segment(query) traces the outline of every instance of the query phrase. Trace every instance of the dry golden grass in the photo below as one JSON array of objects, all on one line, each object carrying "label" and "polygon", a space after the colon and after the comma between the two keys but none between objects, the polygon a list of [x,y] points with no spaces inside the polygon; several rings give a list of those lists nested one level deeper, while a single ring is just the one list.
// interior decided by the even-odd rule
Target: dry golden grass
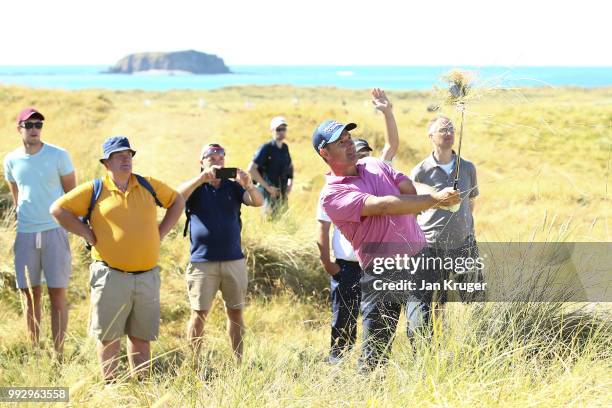
[{"label": "dry golden grass", "polygon": [[[259,209],[243,209],[245,249],[251,269],[250,301],[246,312],[247,334],[244,365],[237,369],[231,361],[221,305],[218,301],[207,325],[205,370],[198,372],[183,362],[186,356],[184,330],[189,311],[182,275],[188,256],[188,241],[181,236],[182,222],[164,242],[160,260],[163,269],[161,338],[154,346],[155,359],[151,381],[140,384],[130,380],[111,390],[101,386],[92,340],[86,337],[88,314],[87,259],[78,239],[73,239],[73,278],[69,292],[71,307],[66,363],[58,368],[51,358],[47,315],[43,327],[46,338],[42,351],[32,352],[25,339],[25,328],[17,294],[11,288],[13,221],[7,214],[0,228],[0,271],[6,285],[0,288],[0,384],[70,386],[74,405],[179,406],[403,406],[414,404],[437,406],[610,406],[610,320],[584,320],[595,327],[585,339],[574,342],[528,330],[532,327],[560,328],[557,318],[570,316],[560,309],[505,309],[503,305],[488,304],[481,308],[452,304],[436,343],[419,342],[416,357],[411,356],[405,336],[399,334],[386,377],[359,377],[355,370],[356,353],[341,367],[323,364],[328,345],[327,281],[318,263],[315,242],[315,205],[326,169],[309,142],[316,123],[327,118],[358,122],[355,133],[380,150],[384,140],[383,118],[372,109],[368,92],[325,88],[274,87],[227,88],[213,91],[129,92],[94,90],[68,92],[0,86],[0,153],[2,157],[20,144],[13,117],[24,106],[35,105],[47,116],[43,139],[69,149],[81,182],[102,173],[97,160],[102,140],[113,134],[128,135],[136,151],[135,168],[138,173],[155,176],[175,186],[198,171],[197,155],[202,144],[215,141],[227,147],[226,165],[245,168],[258,145],[269,138],[267,126],[272,116],[283,114],[289,122],[288,140],[295,166],[296,181],[288,215],[273,224],[262,219]],[[610,155],[612,119],[611,89],[527,89],[492,92],[467,105],[462,154],[478,166],[480,193],[476,211],[477,233],[481,241],[542,240],[610,241]],[[433,96],[422,92],[389,92],[400,130],[400,150],[394,166],[408,173],[430,150],[425,127],[432,115],[426,109]],[[503,328],[523,323],[525,312],[534,319],[522,325],[521,337]],[[7,193],[4,184],[0,190],[0,203]],[[457,118],[454,108],[444,114]],[[203,109],[198,104],[200,97],[207,102]]]}]

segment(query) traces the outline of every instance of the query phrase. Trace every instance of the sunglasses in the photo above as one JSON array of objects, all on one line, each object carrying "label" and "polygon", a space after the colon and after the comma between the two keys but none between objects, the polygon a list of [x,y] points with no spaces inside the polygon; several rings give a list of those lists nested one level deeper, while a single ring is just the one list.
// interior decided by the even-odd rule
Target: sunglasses
[{"label": "sunglasses", "polygon": [[287,127],[280,127],[276,129],[276,132],[285,132],[287,131]]},{"label": "sunglasses", "polygon": [[225,152],[224,149],[218,148],[216,148],[212,147],[214,148],[210,148],[204,153],[203,158],[206,158],[214,154],[219,154],[217,155],[225,156]]},{"label": "sunglasses", "polygon": [[438,133],[443,134],[453,134],[454,132],[454,128],[450,127],[452,128],[442,128],[438,130]]},{"label": "sunglasses", "polygon": [[22,128],[30,130],[30,129],[34,128],[38,129],[42,129],[43,125],[43,122],[24,122],[19,126]]}]

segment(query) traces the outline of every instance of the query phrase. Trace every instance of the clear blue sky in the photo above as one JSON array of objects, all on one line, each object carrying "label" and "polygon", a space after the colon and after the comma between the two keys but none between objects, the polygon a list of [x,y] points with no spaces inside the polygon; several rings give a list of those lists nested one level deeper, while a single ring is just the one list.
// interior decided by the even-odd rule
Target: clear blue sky
[{"label": "clear blue sky", "polygon": [[194,49],[222,56],[228,65],[258,64],[375,65],[585,65],[612,66],[610,17],[612,6],[607,0],[556,1],[526,0],[500,1],[494,0],[448,1],[322,0],[196,1],[176,0],[163,2],[119,0],[92,1],[58,0],[5,1],[0,20],[0,65],[96,64],[107,65],[132,52]]}]

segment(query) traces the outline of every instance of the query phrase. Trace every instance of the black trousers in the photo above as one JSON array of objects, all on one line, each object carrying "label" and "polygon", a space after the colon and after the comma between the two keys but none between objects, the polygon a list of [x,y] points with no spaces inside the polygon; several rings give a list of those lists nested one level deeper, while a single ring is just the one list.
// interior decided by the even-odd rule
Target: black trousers
[{"label": "black trousers", "polygon": [[331,326],[331,345],[330,356],[335,357],[339,357],[350,350],[355,343],[357,334],[357,322],[361,299],[361,295],[360,280],[362,272],[358,262],[353,262],[339,259],[335,261],[340,266],[340,271],[335,275],[330,277],[331,295],[332,321]]}]

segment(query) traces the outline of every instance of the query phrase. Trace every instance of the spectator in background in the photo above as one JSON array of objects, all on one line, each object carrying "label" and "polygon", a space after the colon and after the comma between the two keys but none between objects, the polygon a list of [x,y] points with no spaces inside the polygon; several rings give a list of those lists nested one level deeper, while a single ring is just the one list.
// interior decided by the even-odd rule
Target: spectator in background
[{"label": "spectator in background", "polygon": [[[473,213],[475,199],[479,193],[475,165],[462,157],[461,160],[458,189],[464,193],[458,212],[453,212],[439,208],[431,208],[419,214],[417,220],[425,235],[431,255],[436,257],[457,259],[458,258],[478,258],[478,249],[475,237]],[[457,170],[457,156],[453,149],[455,138],[454,126],[450,119],[440,115],[429,122],[428,129],[428,136],[433,146],[433,150],[430,155],[414,167],[411,173],[411,180],[439,189],[453,187],[455,177]],[[474,273],[463,273],[456,276],[454,280],[461,281],[468,279],[472,281],[482,281],[479,270]],[[437,300],[442,305],[447,299],[447,293],[442,292]],[[443,270],[443,275],[447,277],[455,271]],[[467,300],[467,292],[460,292],[463,300]]]},{"label": "spectator in background", "polygon": [[[103,376],[105,382],[114,382],[117,374],[121,336],[128,334],[128,359],[133,373],[144,373],[151,359],[150,342],[158,337],[160,321],[160,270],[158,266],[160,243],[176,223],[184,208],[183,197],[164,183],[151,177],[143,177],[132,173],[132,159],[135,153],[126,137],[117,136],[107,139],[103,144],[103,155],[100,161],[106,168],[105,179],[83,183],[56,201],[51,207],[51,213],[60,224],[69,231],[84,238],[92,247],[92,262],[90,266],[91,314],[90,333],[98,339],[97,350]],[[166,211],[162,220],[158,225],[156,205],[164,207]],[[79,217],[86,217],[91,223],[86,225]]]},{"label": "spectator in background", "polygon": [[17,115],[17,130],[21,137],[22,146],[7,155],[4,159],[4,173],[17,211],[17,233],[14,245],[14,260],[17,286],[26,300],[26,318],[29,337],[34,346],[38,346],[41,321],[41,278],[44,273],[51,305],[51,326],[55,349],[58,359],[62,358],[64,341],[68,320],[68,310],[66,292],[71,273],[71,254],[66,231],[58,225],[49,213],[49,207],[57,199],[74,188],[76,184],[75,172],[69,156],[65,150],[42,141],[41,136],[45,117],[34,108],[26,108]]},{"label": "spectator in background", "polygon": [[225,166],[225,149],[218,144],[208,144],[202,149],[200,162],[201,170],[199,175],[183,183],[178,189],[185,199],[188,220],[190,227],[191,254],[186,273],[187,288],[192,312],[188,325],[187,334],[197,357],[200,351],[205,322],[216,294],[220,290],[224,299],[227,318],[227,328],[233,350],[238,362],[242,361],[244,325],[243,316],[248,283],[247,267],[241,247],[241,232],[242,226],[240,211],[242,204],[258,207],[264,203],[262,193],[253,185],[250,175],[237,168],[235,180],[217,178],[216,171]]},{"label": "spectator in background", "polygon": [[254,156],[252,162],[248,165],[248,170],[251,175],[253,180],[259,185],[264,197],[264,206],[267,214],[272,217],[276,217],[286,210],[288,196],[291,191],[293,183],[293,166],[288,147],[285,141],[288,129],[287,123],[284,117],[278,116],[272,119],[270,123],[270,129],[272,133],[272,140],[260,146]]}]

